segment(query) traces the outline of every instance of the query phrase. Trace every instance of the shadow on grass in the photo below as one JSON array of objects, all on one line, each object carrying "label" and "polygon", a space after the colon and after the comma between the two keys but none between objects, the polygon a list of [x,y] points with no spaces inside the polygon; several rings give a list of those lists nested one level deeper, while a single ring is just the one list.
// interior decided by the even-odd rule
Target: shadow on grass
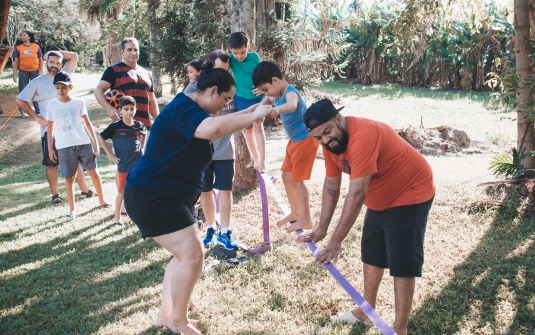
[{"label": "shadow on grass", "polygon": [[[36,243],[2,256],[0,271],[4,271],[9,268],[22,267],[12,275],[4,275],[0,282],[0,287],[6,288],[0,294],[0,308],[5,311],[0,319],[0,329],[2,334],[28,334],[32,333],[49,334],[81,334],[96,333],[101,328],[122,318],[140,311],[146,311],[151,304],[149,296],[144,297],[137,293],[144,288],[161,284],[165,266],[169,260],[152,261],[135,266],[131,263],[160,248],[157,244],[151,241],[140,242],[138,231],[129,234],[125,234],[113,226],[94,223],[63,236],[52,239],[44,243]],[[95,247],[96,241],[85,238],[76,240],[80,235],[98,226],[100,230],[94,234],[108,230],[113,234],[121,234],[126,236],[116,241]],[[39,315],[35,320],[31,315]],[[19,270],[28,270],[21,274]]]},{"label": "shadow on grass", "polygon": [[471,101],[480,103],[486,108],[492,110],[503,111],[499,101],[490,96],[491,92],[461,91],[451,90],[451,91],[423,88],[407,87],[390,84],[382,85],[363,85],[338,82],[337,83],[329,82],[315,88],[315,89],[340,96],[345,98],[350,97],[358,99],[376,95],[384,99],[389,100],[407,97],[422,98],[427,98],[437,100],[443,100],[450,101],[454,100],[467,99]]},{"label": "shadow on grass", "polygon": [[[472,330],[478,329],[497,334],[535,334],[535,316],[533,306],[535,299],[535,242],[535,225],[533,216],[525,213],[518,214],[509,207],[499,210],[494,221],[477,247],[466,259],[463,263],[456,266],[453,277],[438,295],[431,296],[413,313],[409,323],[409,333],[430,334],[455,334],[463,328],[466,322],[472,323]],[[504,304],[511,306],[503,310]],[[510,323],[511,315],[515,318]]]}]

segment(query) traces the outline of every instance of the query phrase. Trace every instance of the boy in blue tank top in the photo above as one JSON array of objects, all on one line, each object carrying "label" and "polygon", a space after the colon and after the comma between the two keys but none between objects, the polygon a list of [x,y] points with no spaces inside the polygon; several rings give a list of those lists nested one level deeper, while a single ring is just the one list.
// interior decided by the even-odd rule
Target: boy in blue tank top
[{"label": "boy in blue tank top", "polygon": [[267,61],[263,61],[256,66],[252,74],[253,86],[264,93],[266,97],[261,104],[272,105],[275,112],[280,115],[282,123],[289,138],[284,161],[281,167],[283,181],[291,209],[290,215],[278,221],[276,225],[280,226],[291,223],[286,231],[291,232],[300,229],[312,229],[309,205],[309,193],[304,181],[310,179],[312,169],[318,149],[319,144],[309,133],[303,121],[303,116],[307,108],[304,99],[296,89],[285,81],[277,64]]}]

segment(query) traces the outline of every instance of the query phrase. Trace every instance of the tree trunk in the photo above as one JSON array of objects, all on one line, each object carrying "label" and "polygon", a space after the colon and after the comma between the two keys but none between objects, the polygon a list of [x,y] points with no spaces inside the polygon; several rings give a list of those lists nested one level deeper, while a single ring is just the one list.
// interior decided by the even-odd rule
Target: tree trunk
[{"label": "tree trunk", "polygon": [[234,139],[235,157],[234,169],[235,167],[234,180],[234,189],[239,190],[250,190],[256,186],[256,175],[254,169],[246,168],[252,161],[244,136],[242,132],[238,132],[233,135]]},{"label": "tree trunk", "polygon": [[247,33],[249,35],[251,42],[251,46],[254,50],[255,43],[256,31],[255,14],[255,10],[256,0],[230,0],[231,8],[231,29],[233,33],[239,31]]},{"label": "tree trunk", "polygon": [[[253,169],[248,169],[247,167],[251,162],[251,157],[247,147],[244,135],[240,132],[234,134],[235,152],[235,169],[234,188],[238,190],[249,190],[256,186],[256,175]],[[231,0],[231,28],[232,32],[242,31],[248,34],[251,39],[251,47],[254,48],[255,42],[255,30],[256,26],[255,21],[255,8],[256,0]]]},{"label": "tree trunk", "polygon": [[[270,11],[271,14],[272,12],[274,16],[275,14],[276,6],[274,0],[264,0],[264,10]],[[265,28],[267,29],[273,24],[273,20],[271,17],[271,15],[264,15],[265,21]]]},{"label": "tree trunk", "polygon": [[260,35],[265,28],[266,22],[266,17],[264,12],[265,10],[265,4],[264,0],[256,0],[256,40],[259,44],[260,39]]},{"label": "tree trunk", "polygon": [[118,37],[114,34],[108,34],[107,43],[103,51],[104,65],[107,67],[121,62],[122,60],[121,52],[121,48],[118,44]]},{"label": "tree trunk", "polygon": [[152,0],[148,2],[149,22],[149,33],[150,53],[151,65],[152,69],[153,85],[155,96],[158,98],[162,97],[163,93],[162,83],[161,78],[161,70],[159,66],[155,61],[156,57],[156,50],[159,40],[160,28],[157,15],[157,11],[160,5],[160,0]]},{"label": "tree trunk", "polygon": [[535,159],[531,154],[535,149],[535,129],[533,123],[533,119],[530,114],[532,101],[532,96],[529,87],[528,81],[532,75],[532,71],[530,67],[530,12],[529,10],[530,0],[514,0],[514,15],[515,43],[514,47],[516,55],[516,69],[519,80],[519,85],[516,96],[517,100],[517,149],[520,153],[525,148],[528,154],[523,164],[526,169],[531,169],[535,168]]}]

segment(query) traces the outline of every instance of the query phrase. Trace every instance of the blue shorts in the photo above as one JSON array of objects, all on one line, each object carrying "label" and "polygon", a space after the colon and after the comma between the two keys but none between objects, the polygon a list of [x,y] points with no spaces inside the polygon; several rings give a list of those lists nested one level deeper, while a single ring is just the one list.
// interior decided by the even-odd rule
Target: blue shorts
[{"label": "blue shorts", "polygon": [[[211,192],[214,188],[220,190],[227,190],[231,191],[233,188],[234,166],[234,160],[213,160],[206,168],[204,171],[204,183],[202,188],[202,192]],[[213,181],[215,176],[215,182]]]},{"label": "blue shorts", "polygon": [[[234,97],[234,101],[236,108],[237,111],[241,111],[244,110],[253,105],[259,103],[263,100],[264,96],[259,96],[256,98],[250,100],[245,98],[240,97],[236,95]],[[252,124],[248,126],[247,125],[246,129],[252,128]]]}]

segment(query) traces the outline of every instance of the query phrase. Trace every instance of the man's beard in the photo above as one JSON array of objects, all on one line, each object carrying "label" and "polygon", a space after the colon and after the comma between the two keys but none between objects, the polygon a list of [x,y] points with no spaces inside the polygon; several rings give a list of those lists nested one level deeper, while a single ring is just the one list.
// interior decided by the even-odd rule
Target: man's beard
[{"label": "man's beard", "polygon": [[52,74],[55,75],[58,71],[59,73],[59,68],[55,67],[49,67],[47,64],[47,71]]},{"label": "man's beard", "polygon": [[337,123],[336,122],[337,129],[341,132],[342,136],[340,140],[333,140],[338,144],[334,147],[330,147],[328,143],[327,145],[322,144],[323,147],[332,153],[336,155],[340,155],[346,151],[349,139],[348,133],[347,132],[342,126]]}]

